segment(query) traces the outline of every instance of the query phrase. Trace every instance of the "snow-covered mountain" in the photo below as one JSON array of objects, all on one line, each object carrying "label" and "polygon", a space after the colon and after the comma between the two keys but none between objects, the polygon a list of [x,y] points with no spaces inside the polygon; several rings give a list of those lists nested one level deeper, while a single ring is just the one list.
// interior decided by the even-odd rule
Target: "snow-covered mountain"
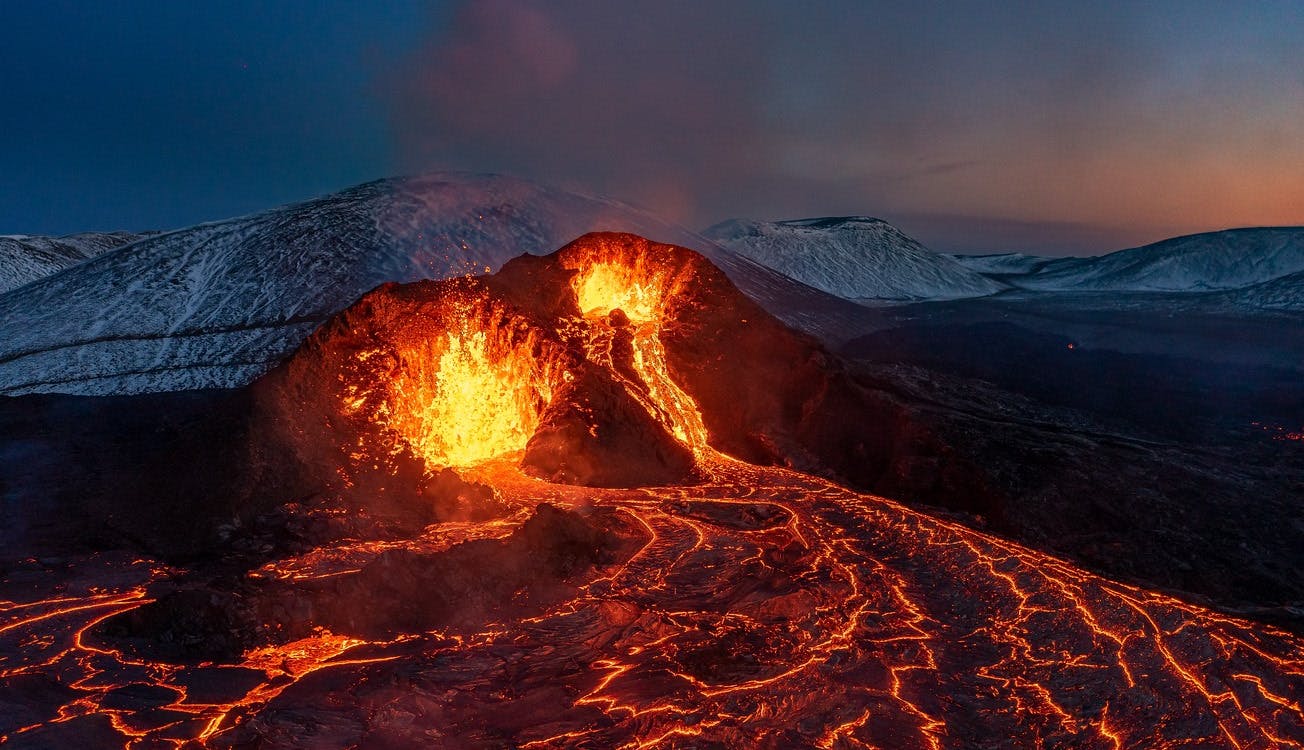
[{"label": "snow-covered mountain", "polygon": [[1100,257],[1055,259],[1009,281],[1023,288],[1035,290],[1197,292],[1245,288],[1304,270],[1304,227],[1237,229],[1178,237],[1141,247],[1118,251]]},{"label": "snow-covered mountain", "polygon": [[964,267],[989,277],[998,277],[1027,274],[1034,272],[1054,259],[1049,257],[1029,255],[1016,252],[976,255],[950,254],[948,256]]},{"label": "snow-covered mountain", "polygon": [[32,236],[19,235],[0,236],[0,294],[62,270],[112,249],[128,244],[149,235],[124,232],[93,232],[56,237]]},{"label": "snow-covered mountain", "polygon": [[248,382],[281,361],[321,322],[379,284],[496,270],[503,262],[522,253],[548,253],[590,230],[631,231],[655,240],[687,246],[706,253],[762,304],[791,314],[790,323],[830,298],[723,250],[695,234],[620,203],[578,195],[515,178],[455,173],[375,181],[326,197],[257,214],[151,236],[0,296],[0,395],[45,392],[100,394],[234,387]]},{"label": "snow-covered mountain", "polygon": [[962,265],[953,258],[933,252],[883,220],[865,217],[839,217],[770,222],[731,220],[710,227],[703,234],[727,248],[818,289],[850,300],[890,300],[949,299],[986,296],[1006,287]]}]

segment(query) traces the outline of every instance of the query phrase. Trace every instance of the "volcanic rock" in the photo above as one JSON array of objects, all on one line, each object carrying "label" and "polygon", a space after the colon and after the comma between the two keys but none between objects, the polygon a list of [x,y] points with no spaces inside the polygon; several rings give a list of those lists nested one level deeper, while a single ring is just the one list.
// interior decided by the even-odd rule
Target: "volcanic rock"
[{"label": "volcanic rock", "polygon": [[528,473],[553,482],[605,487],[661,485],[691,481],[693,474],[693,454],[650,418],[614,379],[593,368],[584,368],[576,378],[565,386],[543,416],[540,426],[527,444],[521,467]]}]

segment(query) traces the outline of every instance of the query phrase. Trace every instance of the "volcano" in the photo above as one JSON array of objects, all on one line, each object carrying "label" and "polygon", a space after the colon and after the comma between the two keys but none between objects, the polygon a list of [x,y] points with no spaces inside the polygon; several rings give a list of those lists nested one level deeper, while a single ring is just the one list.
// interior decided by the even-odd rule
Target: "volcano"
[{"label": "volcano", "polygon": [[[0,605],[0,738],[12,747],[822,747],[1278,747],[1304,742],[1304,641],[1289,633],[1083,571],[1068,562],[844,485],[890,440],[892,412],[867,394],[819,342],[782,324],[737,290],[723,272],[695,251],[622,234],[588,234],[547,256],[519,256],[492,275],[381,285],[322,325],[284,362],[231,399],[247,410],[237,429],[206,428],[235,468],[184,467],[205,479],[207,494],[191,496],[181,513],[210,532],[187,549],[69,550],[61,557],[11,561]],[[161,534],[152,518],[132,538]],[[233,513],[212,514],[218,496]]]},{"label": "volcano", "polygon": [[589,234],[546,257],[520,256],[494,275],[381,286],[313,335],[288,363],[256,386],[263,411],[277,416],[257,433],[290,436],[299,465],[321,445],[347,446],[346,454],[328,459],[355,475],[367,467],[392,477],[395,461],[414,459],[429,467],[457,468],[520,452],[526,472],[553,481],[594,486],[628,486],[680,483],[701,477],[700,454],[718,450],[754,463],[791,465],[810,471],[835,470],[851,463],[845,456],[828,463],[819,457],[845,436],[833,433],[838,410],[866,411],[851,382],[816,340],[788,329],[734,287],[726,275],[696,252],[629,234]]}]

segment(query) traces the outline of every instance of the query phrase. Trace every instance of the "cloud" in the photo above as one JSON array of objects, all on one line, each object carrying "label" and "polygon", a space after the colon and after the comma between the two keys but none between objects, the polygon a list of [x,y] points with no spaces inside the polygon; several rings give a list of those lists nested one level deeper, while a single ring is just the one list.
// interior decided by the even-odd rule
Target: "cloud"
[{"label": "cloud", "polygon": [[476,0],[461,7],[449,27],[436,34],[395,73],[393,106],[401,152],[409,164],[510,171],[627,198],[681,219],[694,218],[697,195],[725,188],[760,160],[757,96],[767,63],[758,38],[761,29],[703,13],[688,3],[648,6],[645,15],[614,11],[609,3],[530,3],[523,0]]},{"label": "cloud", "polygon": [[[973,217],[936,225],[951,247],[979,249],[1014,238],[1026,249],[1032,233],[1009,227],[1054,227],[1054,248],[1102,251],[1101,238],[1152,239],[1156,230],[1304,220],[1304,80],[1289,72],[1304,67],[1304,53],[1289,41],[1304,23],[1287,12],[1250,14],[1212,4],[1034,3],[918,2],[665,2],[637,7],[591,0],[470,0],[384,78],[401,164],[409,170],[437,167],[509,172],[642,204],[673,219],[699,227],[729,216],[767,217],[855,213],[916,217]],[[973,227],[968,244],[957,228]]]}]

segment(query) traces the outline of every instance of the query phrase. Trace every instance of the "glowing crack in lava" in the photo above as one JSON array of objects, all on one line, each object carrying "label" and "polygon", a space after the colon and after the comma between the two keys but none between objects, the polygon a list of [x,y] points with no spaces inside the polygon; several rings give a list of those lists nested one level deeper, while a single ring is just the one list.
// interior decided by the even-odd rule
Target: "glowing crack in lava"
[{"label": "glowing crack in lava", "polygon": [[[521,276],[382,290],[327,329],[284,372],[296,397],[321,393],[349,426],[360,416],[372,440],[393,428],[434,462],[467,461],[466,478],[491,482],[504,511],[490,520],[433,523],[405,537],[348,535],[271,558],[244,573],[230,609],[215,615],[218,635],[244,606],[259,614],[250,643],[230,659],[172,660],[133,652],[141,636],[115,639],[107,623],[147,621],[150,603],[191,586],[194,579],[151,563],[94,555],[75,562],[43,584],[15,583],[0,597],[0,741],[19,747],[104,747],[941,748],[1278,748],[1304,744],[1304,641],[1295,635],[1097,576],[1038,551],[786,468],[745,464],[712,448],[726,429],[691,376],[730,352],[715,340],[698,363],[678,338],[720,277],[676,275],[685,256],[670,257],[665,276],[640,276],[590,262],[647,247],[618,236],[598,236],[561,250],[562,275],[543,258],[516,266]],[[653,420],[689,442],[706,481],[694,485],[599,488],[543,482],[494,457],[519,450],[523,436],[571,398],[589,405],[626,391]],[[506,404],[510,428],[461,438],[431,414],[463,414],[473,427],[491,398]],[[599,369],[587,382],[620,386],[596,395],[572,391],[587,366]],[[220,599],[220,590],[200,588],[199,607],[177,607],[183,622]],[[712,312],[731,337],[746,338],[732,314]],[[194,638],[163,617],[170,643]],[[358,444],[345,435],[347,451],[393,447]],[[577,285],[562,296],[546,294],[556,283]],[[465,377],[456,393],[441,381]]]}]

